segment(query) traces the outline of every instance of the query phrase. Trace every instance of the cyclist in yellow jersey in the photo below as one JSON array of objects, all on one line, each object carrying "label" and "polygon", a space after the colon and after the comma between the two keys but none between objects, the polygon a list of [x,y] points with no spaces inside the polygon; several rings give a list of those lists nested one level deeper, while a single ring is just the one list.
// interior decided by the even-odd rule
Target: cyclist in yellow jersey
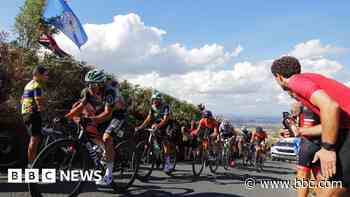
[{"label": "cyclist in yellow jersey", "polygon": [[33,77],[31,81],[25,86],[21,102],[21,111],[23,118],[25,124],[29,135],[30,136],[30,140],[28,148],[28,165],[32,165],[31,164],[35,158],[37,153],[37,149],[42,137],[41,135],[42,123],[42,118],[41,112],[43,111],[45,100],[43,88],[42,83],[48,80],[48,70],[44,67],[40,65],[36,67],[33,71]]}]

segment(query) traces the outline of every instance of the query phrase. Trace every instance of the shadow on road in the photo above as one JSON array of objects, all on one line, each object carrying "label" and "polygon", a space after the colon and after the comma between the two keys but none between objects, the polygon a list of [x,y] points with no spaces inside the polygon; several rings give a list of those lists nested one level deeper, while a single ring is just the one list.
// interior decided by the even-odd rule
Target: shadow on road
[{"label": "shadow on road", "polygon": [[28,188],[26,184],[12,183],[0,183],[0,193],[4,193],[19,192],[27,192],[28,190]]}]

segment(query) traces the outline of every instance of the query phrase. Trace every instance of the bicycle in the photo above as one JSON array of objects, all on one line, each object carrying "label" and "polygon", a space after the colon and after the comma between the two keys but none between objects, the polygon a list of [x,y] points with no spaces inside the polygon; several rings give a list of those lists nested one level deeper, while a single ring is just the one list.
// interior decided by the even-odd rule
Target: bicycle
[{"label": "bicycle", "polygon": [[211,142],[210,130],[207,130],[202,132],[202,136],[200,141],[199,146],[195,152],[193,157],[192,168],[192,169],[194,176],[200,176],[206,166],[209,165],[209,168],[211,172],[215,174],[219,166],[220,159],[219,158],[219,152],[217,151],[213,151],[209,146]]},{"label": "bicycle", "polygon": [[[152,129],[143,129],[139,131],[135,131],[136,135],[143,135],[141,134],[146,133],[147,134],[140,138],[143,139],[147,139],[145,140],[140,140],[140,141],[137,145],[137,149],[140,155],[138,178],[143,181],[147,181],[152,173],[154,169],[155,169],[158,161],[158,165],[163,164],[164,167],[164,154],[163,150],[164,150],[163,144],[159,145],[157,138],[161,138],[163,136],[160,136],[158,130]],[[177,155],[176,150],[172,149],[170,156],[170,160],[171,164],[173,167],[167,174],[167,175],[171,175],[171,174],[175,169],[177,159]],[[162,140],[164,140],[169,141],[166,138]]]},{"label": "bicycle", "polygon": [[[84,171],[93,169],[102,171],[102,177],[106,169],[106,167],[102,160],[104,150],[101,144],[94,143],[90,136],[85,131],[85,126],[79,122],[79,128],[77,137],[72,137],[63,139],[59,139],[47,145],[38,155],[33,164],[32,168],[37,169],[44,169],[69,170],[82,170]],[[119,142],[115,138],[114,142],[115,158],[113,169],[113,179],[111,185],[114,190],[118,192],[125,191],[128,187],[132,185],[136,177],[138,168],[138,163],[139,159],[136,150],[136,146],[133,137],[128,136],[123,130],[119,130],[117,134]],[[54,184],[63,185],[66,187],[59,187],[64,189],[68,196],[77,196],[80,192],[86,182],[84,182],[80,179],[79,181],[71,182],[60,182]],[[34,197],[42,197],[45,193],[50,193],[49,184],[42,184],[30,183],[29,188],[30,194]]]}]

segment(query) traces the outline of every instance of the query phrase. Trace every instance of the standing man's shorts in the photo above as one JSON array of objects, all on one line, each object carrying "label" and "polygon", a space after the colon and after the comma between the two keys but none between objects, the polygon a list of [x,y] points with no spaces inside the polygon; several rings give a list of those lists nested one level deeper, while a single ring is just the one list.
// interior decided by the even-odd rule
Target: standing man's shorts
[{"label": "standing man's shorts", "polygon": [[22,115],[23,117],[24,123],[27,129],[28,135],[31,136],[42,136],[41,132],[42,128],[42,121],[41,114],[39,113],[27,113]]}]

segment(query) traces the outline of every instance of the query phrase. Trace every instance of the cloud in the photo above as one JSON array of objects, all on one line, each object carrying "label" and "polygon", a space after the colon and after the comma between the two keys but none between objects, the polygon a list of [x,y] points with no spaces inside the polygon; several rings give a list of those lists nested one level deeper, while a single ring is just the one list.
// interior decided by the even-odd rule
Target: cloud
[{"label": "cloud", "polygon": [[[292,100],[284,93],[274,80],[270,71],[271,60],[263,60],[255,62],[245,61],[233,63],[234,58],[242,54],[244,48],[240,45],[230,51],[218,43],[209,43],[196,48],[191,48],[180,42],[164,45],[162,41],[168,33],[162,28],[146,25],[137,14],[131,14],[115,16],[110,23],[102,24],[85,24],[84,27],[89,37],[89,41],[84,45],[80,52],[64,34],[60,34],[55,38],[63,49],[77,58],[99,66],[110,72],[114,73],[122,79],[126,79],[135,84],[139,84],[142,86],[155,88],[178,98],[194,103],[206,103],[209,108],[222,113],[253,114],[267,115],[278,114],[283,110],[288,110]],[[330,76],[334,76],[345,67],[341,63],[331,58],[332,55],[347,51],[347,49],[321,43],[317,38],[297,44],[290,51],[285,53],[297,57],[301,62],[303,71],[321,73]]]},{"label": "cloud", "polygon": [[294,56],[300,59],[311,58],[319,58],[325,55],[334,54],[344,52],[348,49],[335,47],[331,45],[322,45],[320,41],[321,40],[315,39],[313,40],[309,40],[309,41],[297,44],[294,48],[290,53],[290,55]]},{"label": "cloud", "polygon": [[231,53],[226,51],[223,46],[215,43],[205,45],[198,48],[189,48],[181,43],[175,43],[163,46],[162,41],[167,32],[165,30],[155,27],[146,25],[137,14],[132,13],[125,15],[116,15],[111,23],[103,24],[85,24],[84,27],[89,38],[88,42],[82,47],[80,52],[63,34],[59,34],[56,38],[64,50],[73,55],[77,58],[102,67],[109,71],[126,74],[143,74],[152,71],[156,71],[161,74],[183,73],[194,70],[200,70],[204,68],[213,68],[224,65],[239,54],[243,50],[243,46],[239,46]]},{"label": "cloud", "polygon": [[[176,74],[168,76],[159,75],[156,71],[146,75],[128,76],[127,78],[133,83],[155,88],[185,100],[196,103],[208,103],[209,107],[222,112],[228,113],[232,112],[261,114],[268,113],[276,114],[283,110],[288,110],[293,101],[277,84],[274,80],[270,71],[270,66],[273,60],[265,60],[254,63],[247,61],[235,63],[230,69],[208,69],[200,71],[193,71],[182,74]],[[315,72],[334,76],[343,68],[342,64],[334,60],[309,54],[300,59],[304,71]],[[329,47],[323,47],[323,45],[314,45],[316,51],[318,47],[329,49],[321,54],[326,56],[332,52]],[[295,48],[304,51],[299,43]],[[294,50],[295,53],[302,53]]]},{"label": "cloud", "polygon": [[329,59],[330,55],[342,53],[349,50],[345,48],[336,47],[331,45],[323,45],[319,39],[314,39],[301,43],[297,44],[293,49],[293,50],[289,52],[289,55],[294,56],[299,59],[302,65],[302,72],[315,72],[323,74],[329,76],[333,75],[343,68],[343,65],[338,62],[334,60]]}]

